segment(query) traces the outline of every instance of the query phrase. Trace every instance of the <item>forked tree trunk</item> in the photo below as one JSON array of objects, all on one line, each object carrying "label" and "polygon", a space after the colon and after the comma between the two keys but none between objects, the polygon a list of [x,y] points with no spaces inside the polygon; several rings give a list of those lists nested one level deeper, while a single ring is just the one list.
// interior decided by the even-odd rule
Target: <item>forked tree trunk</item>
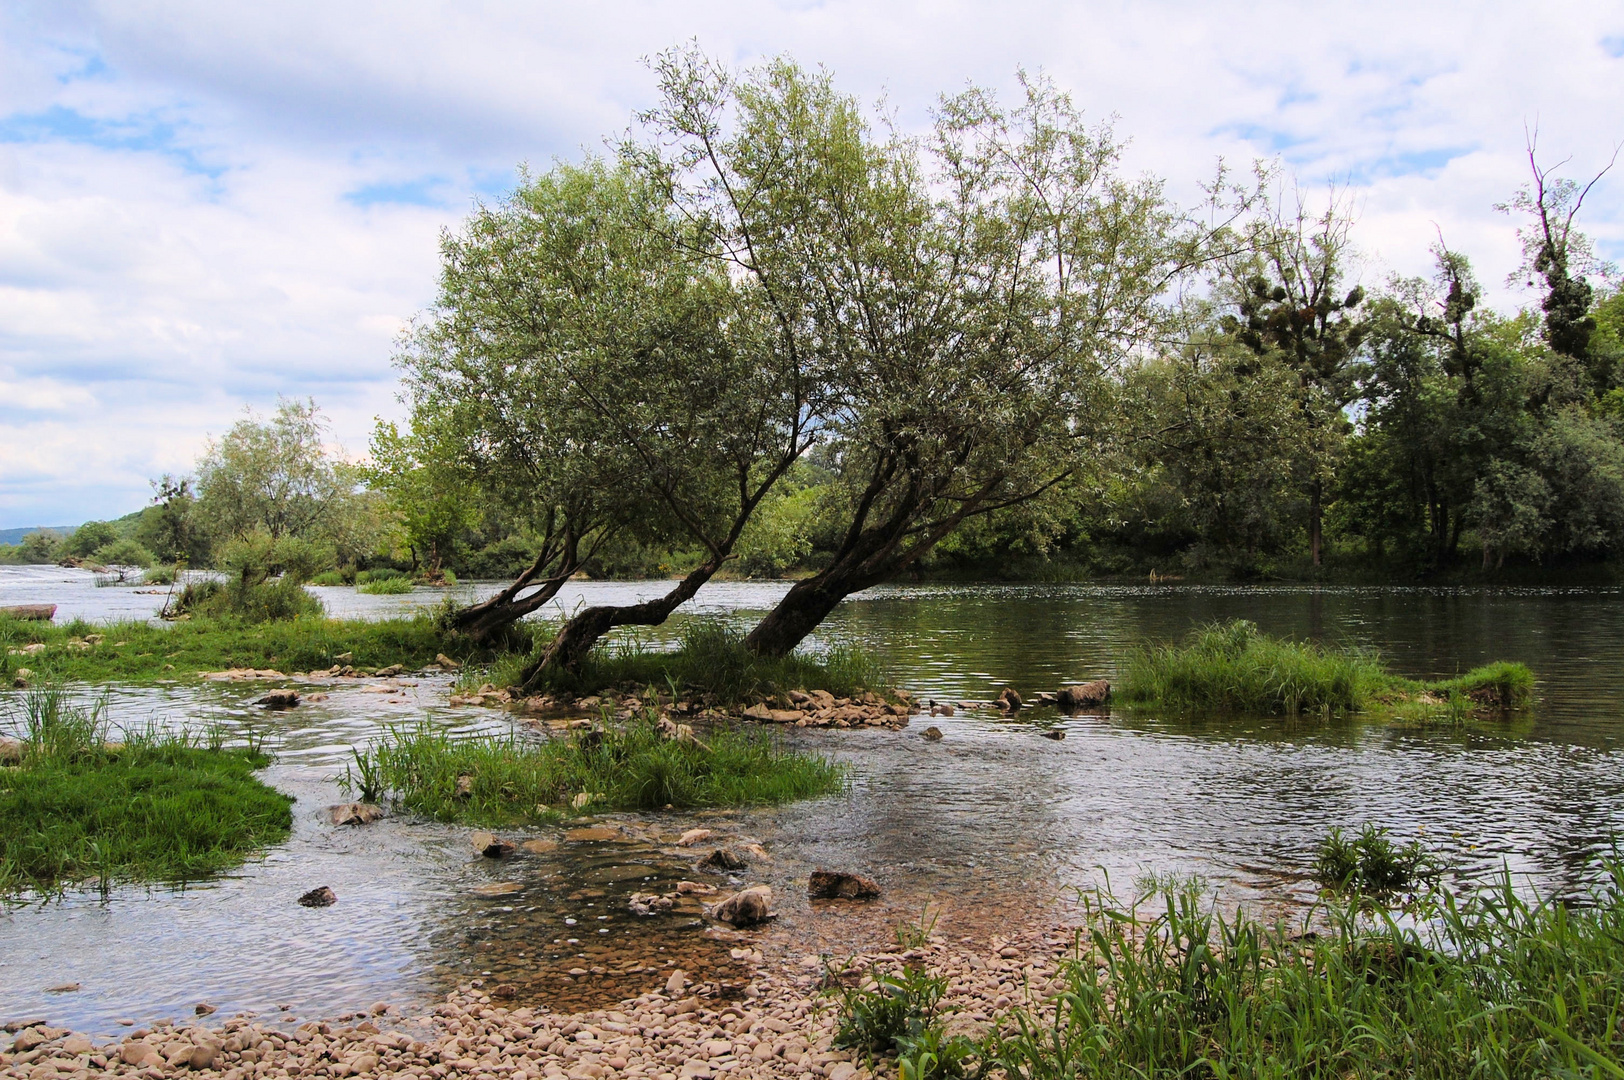
[{"label": "forked tree trunk", "polygon": [[664,596],[635,605],[590,607],[579,612],[565,623],[544,654],[526,670],[521,681],[521,691],[528,693],[538,688],[548,672],[573,670],[578,667],[598,641],[614,627],[632,625],[654,626],[662,624],[676,608],[694,596],[719,568],[722,560],[713,558],[692,571]]},{"label": "forked tree trunk", "polygon": [[[550,602],[579,567],[578,561],[571,553],[561,557],[552,553],[543,553],[508,586],[488,599],[453,612],[448,619],[449,628],[473,640],[477,644],[485,644],[511,625]],[[555,559],[560,557],[560,563],[546,579],[540,576]],[[537,591],[521,597],[520,592],[534,586]]]}]

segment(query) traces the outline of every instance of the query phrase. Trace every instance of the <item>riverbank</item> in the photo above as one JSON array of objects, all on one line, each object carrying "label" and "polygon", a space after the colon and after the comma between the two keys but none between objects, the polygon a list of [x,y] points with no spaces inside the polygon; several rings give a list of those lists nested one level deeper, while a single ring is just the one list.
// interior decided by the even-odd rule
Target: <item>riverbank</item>
[{"label": "riverbank", "polygon": [[1014,913],[1003,933],[952,940],[928,924],[900,925],[894,946],[798,954],[770,932],[708,931],[728,942],[739,980],[696,982],[672,960],[640,968],[646,989],[607,1008],[555,1013],[511,984],[484,978],[466,980],[432,1010],[405,1016],[385,1001],[325,1020],[238,1015],[217,1026],[164,1021],[103,1040],[23,1017],[4,1025],[17,1034],[0,1056],[2,1080],[100,1076],[240,1080],[292,1077],[544,1080],[696,1080],[792,1077],[857,1080],[900,1073],[906,1080],[974,1075],[1172,1078],[1194,1073],[1452,1078],[1480,1069],[1503,1076],[1618,1075],[1623,1054],[1614,1021],[1624,1003],[1624,872],[1616,861],[1603,864],[1610,883],[1578,909],[1537,903],[1512,890],[1508,877],[1439,908],[1422,899],[1417,930],[1352,905],[1322,909],[1310,925],[1267,925],[1243,913],[1227,917],[1194,887],[1151,893],[1126,906],[1098,894],[1083,897],[1081,920],[1063,921],[1045,904]]},{"label": "riverbank", "polygon": [[880,949],[833,957],[804,954],[767,955],[746,934],[735,934],[734,958],[747,968],[747,982],[735,990],[693,981],[676,968],[652,974],[647,992],[605,1009],[563,1014],[513,1000],[510,987],[473,980],[463,984],[430,1013],[407,1017],[380,1001],[365,1013],[302,1022],[239,1016],[213,1026],[202,1020],[134,1029],[121,1040],[95,1038],[42,1024],[18,1027],[9,1052],[0,1053],[0,1077],[13,1080],[49,1080],[58,1076],[221,1077],[345,1076],[442,1078],[446,1076],[602,1080],[639,1076],[655,1080],[792,1077],[856,1080],[894,1072],[894,1062],[874,1064],[863,1051],[834,1046],[840,1019],[834,999],[822,993],[827,970],[839,970],[849,982],[910,966],[932,969],[950,980],[940,1006],[955,1033],[983,1036],[996,1018],[1018,1004],[1042,1010],[1044,1000],[1059,988],[1060,965],[1075,949],[1075,931],[1056,925],[977,941],[948,942],[941,934],[912,948]]}]

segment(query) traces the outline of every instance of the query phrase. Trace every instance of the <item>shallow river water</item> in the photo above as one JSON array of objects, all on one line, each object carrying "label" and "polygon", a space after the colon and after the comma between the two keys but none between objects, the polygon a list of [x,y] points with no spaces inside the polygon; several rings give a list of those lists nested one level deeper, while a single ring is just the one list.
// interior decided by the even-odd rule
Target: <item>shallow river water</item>
[{"label": "shallow river water", "polygon": [[[383,724],[423,719],[459,730],[508,730],[503,713],[446,706],[447,678],[425,677],[391,695],[351,686],[287,713],[265,714],[248,704],[264,686],[183,685],[106,691],[114,722],[270,727],[278,759],[267,779],[297,797],[294,838],[228,878],[183,890],[127,888],[0,910],[0,1020],[30,1014],[109,1033],[119,1017],[143,1021],[189,1013],[195,1002],[302,1018],[364,1008],[376,1000],[419,1006],[468,976],[515,983],[523,997],[556,1006],[595,1005],[660,985],[677,965],[729,993],[743,976],[728,951],[745,943],[706,935],[692,914],[641,920],[625,910],[625,895],[695,878],[694,855],[669,845],[680,830],[704,823],[729,840],[759,840],[774,857],[736,876],[774,885],[781,919],[750,942],[796,955],[842,950],[930,911],[950,933],[991,933],[1014,919],[1046,917],[1073,888],[1109,882],[1126,894],[1141,875],[1200,875],[1225,901],[1281,913],[1313,899],[1305,872],[1326,829],[1373,822],[1428,842],[1462,882],[1508,869],[1528,888],[1570,894],[1586,887],[1589,862],[1624,825],[1624,596],[1618,590],[1457,590],[1146,586],[896,586],[873,590],[840,606],[812,646],[856,641],[879,655],[901,685],[925,697],[987,699],[1009,684],[1026,694],[1113,672],[1133,644],[1177,637],[1199,622],[1246,616],[1269,632],[1377,647],[1404,674],[1437,677],[1498,658],[1526,661],[1539,675],[1538,704],[1530,718],[1444,730],[1401,729],[1354,721],[1181,720],[1151,715],[1062,718],[1041,709],[1013,721],[972,709],[894,732],[786,731],[785,737],[849,762],[854,783],[842,795],[762,812],[615,816],[604,834],[514,833],[558,842],[556,849],[495,863],[473,853],[466,829],[392,819],[358,830],[324,824],[350,749],[375,737]],[[0,568],[0,604],[56,601],[59,618],[137,618],[155,611],[163,597],[92,585],[88,575],[54,568]],[[816,865],[868,872],[886,888],[882,902],[856,909],[807,902],[805,874]],[[747,621],[782,595],[783,585],[725,583],[706,587],[687,616]],[[318,589],[332,614],[375,617],[440,603],[444,589],[381,597]],[[581,583],[560,596],[561,608],[658,592],[662,583]],[[323,884],[341,898],[329,909],[301,909],[293,898]],[[918,737],[929,722],[945,733],[940,743]],[[1059,725],[1063,742],[1038,737]]]}]

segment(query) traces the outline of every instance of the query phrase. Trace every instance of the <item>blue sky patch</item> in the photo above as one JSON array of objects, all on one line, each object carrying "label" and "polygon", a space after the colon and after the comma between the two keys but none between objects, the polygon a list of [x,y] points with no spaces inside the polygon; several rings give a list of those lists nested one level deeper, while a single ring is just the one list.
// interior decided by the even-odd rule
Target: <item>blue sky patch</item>
[{"label": "blue sky patch", "polygon": [[0,143],[39,143],[62,142],[108,149],[161,154],[178,162],[188,171],[216,178],[224,172],[224,167],[208,165],[200,160],[195,149],[181,144],[177,139],[178,128],[173,123],[150,116],[111,120],[93,117],[64,106],[55,105],[39,112],[13,114],[0,119]]},{"label": "blue sky patch", "polygon": [[352,204],[363,207],[384,204],[401,204],[440,208],[449,205],[443,191],[448,182],[443,176],[427,176],[408,181],[372,183],[346,193],[342,197]]}]

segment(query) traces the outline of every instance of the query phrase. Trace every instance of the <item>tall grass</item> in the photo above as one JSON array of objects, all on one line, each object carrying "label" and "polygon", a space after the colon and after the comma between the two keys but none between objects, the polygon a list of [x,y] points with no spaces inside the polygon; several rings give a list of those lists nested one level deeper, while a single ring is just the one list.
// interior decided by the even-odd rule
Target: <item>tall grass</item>
[{"label": "tall grass", "polygon": [[982,1047],[985,1061],[1013,1078],[1331,1077],[1504,1078],[1623,1076],[1624,1031],[1624,866],[1616,852],[1604,863],[1606,883],[1586,905],[1525,900],[1507,877],[1461,901],[1440,889],[1419,929],[1347,905],[1328,909],[1320,932],[1296,936],[1240,915],[1230,920],[1203,908],[1197,892],[1167,893],[1148,917],[1105,896],[1090,897],[1081,958],[1067,966],[1053,1021],[1020,1011]]},{"label": "tall grass", "polygon": [[1178,709],[1277,715],[1360,711],[1380,706],[1420,718],[1448,711],[1452,701],[1459,716],[1484,707],[1508,709],[1524,706],[1532,696],[1533,676],[1524,665],[1502,662],[1479,668],[1455,679],[1426,684],[1391,674],[1376,654],[1356,648],[1328,648],[1314,643],[1290,641],[1262,634],[1252,622],[1241,620],[1197,628],[1182,645],[1143,648],[1129,655],[1119,691],[1122,701]]},{"label": "tall grass", "polygon": [[47,892],[91,878],[104,889],[121,880],[178,882],[207,877],[237,865],[253,851],[286,838],[291,828],[290,798],[263,784],[253,773],[269,762],[257,747],[225,748],[219,736],[121,732],[121,742],[108,742],[108,725],[99,706],[72,706],[58,690],[42,690],[28,695],[17,732],[23,745],[20,765],[0,771],[0,893]]},{"label": "tall grass", "polygon": [[793,690],[825,690],[840,698],[885,687],[884,675],[873,657],[857,648],[837,647],[818,658],[799,653],[780,658],[761,657],[745,649],[741,635],[711,620],[693,620],[683,628],[677,650],[657,651],[634,639],[593,650],[575,672],[548,673],[545,689],[589,693],[612,687],[628,689],[650,686],[694,693],[724,704],[751,703],[765,699],[780,699]]},{"label": "tall grass", "polygon": [[703,734],[702,741],[667,739],[657,730],[653,714],[623,724],[536,742],[516,737],[455,738],[432,728],[396,729],[371,749],[359,752],[350,781],[353,791],[363,783],[407,808],[438,820],[493,825],[554,820],[584,794],[592,809],[631,810],[772,804],[818,796],[842,789],[845,771],[821,756],[786,749],[778,738],[766,733],[718,729]]}]

